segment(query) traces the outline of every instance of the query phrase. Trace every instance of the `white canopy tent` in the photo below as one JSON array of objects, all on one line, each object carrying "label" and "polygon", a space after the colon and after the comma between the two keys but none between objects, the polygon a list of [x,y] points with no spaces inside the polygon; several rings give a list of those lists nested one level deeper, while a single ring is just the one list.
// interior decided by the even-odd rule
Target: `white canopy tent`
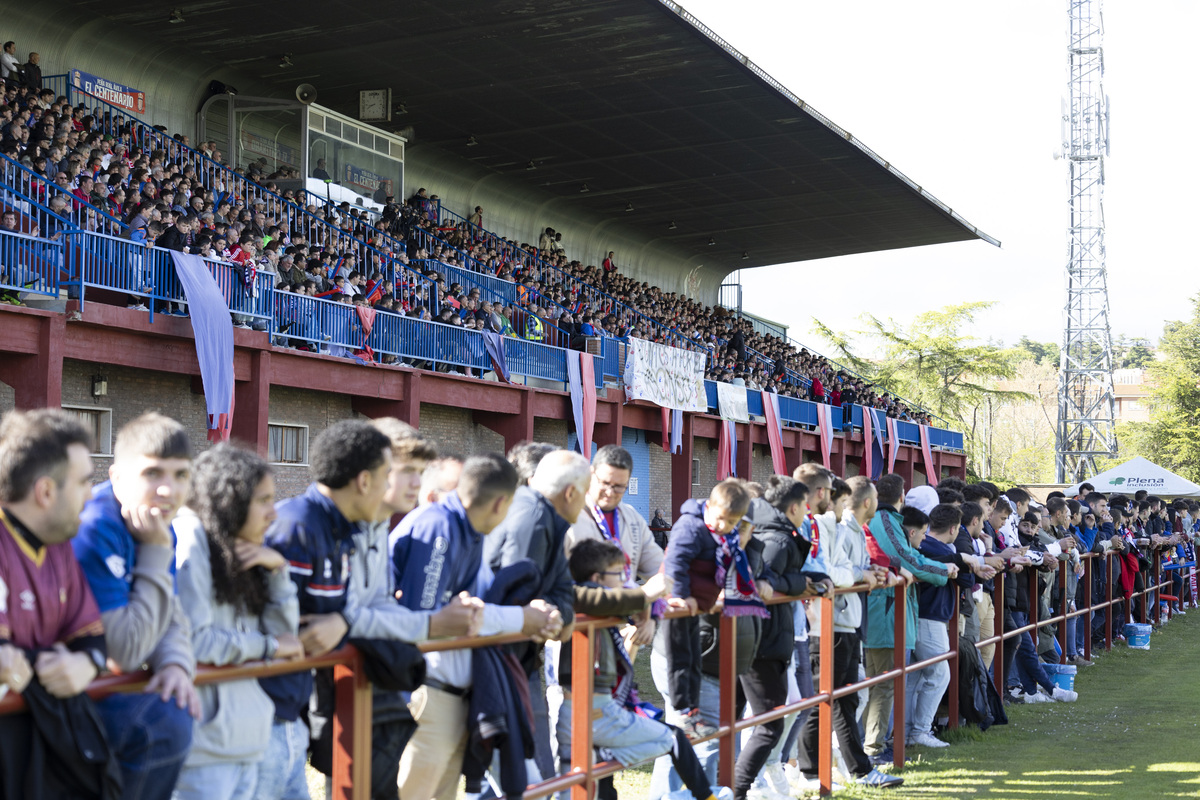
[{"label": "white canopy tent", "polygon": [[[1139,456],[1088,479],[1096,491],[1106,493],[1120,492],[1129,495],[1139,490],[1146,490],[1152,495],[1163,497],[1200,497],[1200,486],[1178,475]],[[1068,498],[1078,493],[1080,483],[1063,489]]]}]

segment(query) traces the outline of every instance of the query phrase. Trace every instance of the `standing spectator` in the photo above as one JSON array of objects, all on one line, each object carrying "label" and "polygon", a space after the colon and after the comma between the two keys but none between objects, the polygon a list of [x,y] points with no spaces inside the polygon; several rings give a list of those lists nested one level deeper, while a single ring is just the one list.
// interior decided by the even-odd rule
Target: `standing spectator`
[{"label": "standing spectator", "polygon": [[322,158],[317,160],[316,167],[313,172],[313,178],[327,182],[331,180],[331,176],[326,169],[326,160]]},{"label": "standing spectator", "polygon": [[481,206],[476,206],[473,212],[468,218],[468,222],[471,227],[472,236],[477,240],[481,236],[483,223],[483,210]]},{"label": "standing spectator", "polygon": [[[807,510],[807,487],[802,483],[786,476],[771,476],[765,481],[763,497],[752,500],[747,516],[753,525],[753,537],[763,546],[763,560],[777,579],[772,587],[783,595],[814,596],[809,588],[809,581],[818,577],[802,571],[811,544],[799,534],[797,528],[803,524]],[[769,606],[770,616],[764,621],[761,642],[754,660],[740,681],[752,711],[757,714],[786,703],[788,694],[787,670],[795,655],[795,616],[793,602]],[[737,760],[734,785],[735,797],[744,797],[766,763],[784,731],[787,719],[781,719],[755,728],[750,740]],[[772,788],[786,793],[788,786],[781,767],[777,763],[767,767],[765,777]]]},{"label": "standing spectator", "polygon": [[[655,541],[644,518],[633,506],[623,501],[633,470],[633,459],[628,450],[617,445],[606,445],[598,450],[593,458],[590,483],[584,509],[567,533],[565,541],[568,553],[576,542],[586,539],[601,539],[618,543],[626,554],[626,580],[647,579],[660,571],[664,558],[663,549]],[[647,614],[635,616],[638,632],[632,644],[649,646],[655,634],[656,622]]]},{"label": "standing spectator", "polygon": [[[106,670],[106,644],[100,613],[69,542],[78,530],[80,513],[91,492],[93,442],[90,435],[63,411],[40,410],[7,413],[0,425],[0,592],[0,692],[24,693],[27,700],[46,695],[80,713],[77,725],[75,747],[80,750],[91,733],[103,745],[103,731],[90,698],[81,695],[92,679]],[[31,786],[39,787],[43,797],[65,797],[79,790],[58,778],[66,765],[50,750],[39,775],[28,775],[35,731],[30,714],[0,716],[0,797],[24,797]],[[94,793],[104,794],[118,778],[107,747],[86,759],[96,765]],[[32,665],[25,653],[39,652]],[[106,777],[105,760],[110,762],[111,778]],[[22,602],[3,602],[9,596]]]},{"label": "standing spectator", "polygon": [[[832,582],[835,587],[849,586],[863,579],[872,587],[879,585],[865,552],[865,541],[861,551],[851,539],[840,547],[834,499],[834,481],[826,470],[814,464],[806,464],[796,469],[795,476],[807,485],[811,493],[807,523],[813,531],[813,550],[825,552]],[[855,596],[835,600],[833,642],[821,641],[818,628],[810,633],[810,663],[815,674],[818,668],[822,648],[831,648],[834,660],[833,679],[835,688],[857,681],[862,647],[857,628],[861,622],[861,601]],[[857,722],[858,697],[856,692],[832,702],[832,724],[838,739],[844,764],[856,782],[868,786],[887,787],[901,785],[903,779],[876,771],[865,751]],[[799,734],[800,740],[798,767],[810,789],[817,785],[818,738],[820,719],[820,710],[809,714]],[[837,479],[838,506],[844,505],[852,492],[846,483]]]},{"label": "standing spectator", "polygon": [[28,61],[23,67],[23,85],[28,88],[31,94],[40,91],[42,86],[42,72],[39,64],[40,58],[39,54],[32,51],[29,55]]},{"label": "standing spectator", "polygon": [[[928,558],[946,563],[950,581],[942,585],[922,584],[919,590],[919,615],[917,639],[912,657],[914,661],[924,661],[949,651],[948,625],[954,613],[954,601],[957,587],[968,587],[974,583],[966,570],[960,576],[957,566],[947,560],[955,557],[956,551],[953,545],[961,520],[961,511],[951,504],[940,504],[931,509],[928,535],[913,543]],[[949,745],[932,734],[932,727],[938,705],[950,681],[950,665],[944,661],[928,666],[913,674],[907,685],[906,712],[906,744],[940,748]]]},{"label": "standing spectator", "polygon": [[[374,419],[371,424],[390,440],[392,458],[388,484],[375,520],[355,532],[345,604],[341,612],[349,625],[348,637],[415,642],[423,639],[475,634],[479,627],[482,603],[457,598],[435,614],[413,611],[397,603],[387,541],[393,516],[405,517],[417,507],[422,478],[427,466],[437,458],[436,447],[410,426],[392,417]],[[399,758],[416,728],[403,694],[377,687],[373,687],[372,732],[372,798],[395,798]],[[331,761],[332,738],[323,739],[321,757]]]},{"label": "standing spectator", "polygon": [[[911,523],[912,511],[921,518],[926,515],[912,508],[906,517],[900,508],[904,493],[904,481],[899,475],[889,474],[880,479],[876,485],[878,500],[877,510],[868,527],[872,540],[895,571],[905,580],[891,588],[878,588],[868,595],[865,652],[865,669],[867,677],[879,675],[894,668],[895,608],[894,592],[905,591],[905,651],[911,651],[916,645],[918,622],[918,600],[914,577],[940,586],[946,583],[949,573],[943,565],[925,558],[909,542],[904,528]],[[889,681],[870,687],[863,719],[864,749],[876,765],[892,761],[892,751],[886,742],[893,699],[893,687]]]},{"label": "standing spectator", "polygon": [[0,54],[0,78],[6,81],[11,81],[15,82],[20,76],[20,63],[16,55],[16,47],[14,41],[8,41],[3,46],[3,50]]},{"label": "standing spectator", "polygon": [[[269,659],[295,659],[303,656],[303,648],[297,635],[298,609],[295,586],[288,577],[287,562],[279,552],[263,545],[263,537],[274,516],[275,483],[269,466],[255,454],[221,443],[196,460],[194,480],[195,495],[190,509],[184,509],[174,522],[180,540],[176,556],[180,601],[192,625],[192,645],[198,662],[219,666]],[[202,721],[195,725],[193,744],[172,800],[249,800],[254,794],[259,766],[270,739],[275,707],[256,679],[250,678],[199,687]]]},{"label": "standing spectator", "polygon": [[[674,596],[682,599],[693,615],[702,610],[707,612],[717,604],[719,592],[725,591],[725,614],[769,617],[757,593],[759,587],[747,578],[745,554],[738,541],[738,526],[749,507],[750,497],[739,480],[731,479],[716,484],[705,502],[690,500],[684,503],[672,529],[670,554],[664,559],[663,570],[672,581]],[[701,644],[698,620],[694,616],[664,621],[669,680],[669,701],[676,715],[670,724],[676,724],[691,736],[709,736],[717,730],[702,717],[699,709],[701,681]],[[736,580],[738,584],[731,590],[729,583]],[[744,595],[744,602],[734,605]]]},{"label": "standing spectator", "polygon": [[[517,470],[500,456],[475,456],[464,462],[457,488],[443,500],[400,524],[390,539],[393,568],[401,603],[414,611],[436,611],[453,598],[467,596],[481,597],[492,585],[492,571],[483,561],[483,537],[496,528],[506,516],[517,487]],[[427,672],[424,684],[413,693],[410,708],[419,727],[401,755],[397,787],[404,800],[454,800],[461,773],[468,732],[468,695],[472,687],[471,652],[458,650],[426,654]],[[557,636],[563,625],[558,611],[539,599],[523,607],[484,605],[480,635],[520,632],[545,639]]]},{"label": "standing spectator", "polygon": [[[541,570],[541,584],[535,595],[558,608],[564,623],[562,637],[568,637],[574,617],[575,592],[568,565],[564,540],[572,521],[579,517],[585,502],[591,474],[589,462],[582,455],[566,450],[556,450],[545,455],[538,463],[528,485],[518,487],[511,507],[503,522],[487,537],[484,555],[494,573],[523,559],[531,559]],[[538,668],[540,661],[539,654],[526,650],[523,661],[528,673],[530,698],[534,715],[535,753],[537,771],[542,779],[554,774],[553,757],[550,748],[546,695]],[[531,783],[540,779],[530,772]]]},{"label": "standing spectator", "polygon": [[170,798],[192,740],[193,717],[200,717],[200,702],[192,682],[195,665],[188,623],[175,592],[175,535],[171,523],[189,498],[192,473],[192,449],[185,429],[179,422],[156,413],[145,414],[128,423],[117,435],[108,481],[98,486],[83,511],[79,532],[72,544],[102,615],[108,656],[124,672],[135,672],[148,663],[153,675],[144,693],[117,693],[96,703],[121,765],[125,798],[152,798],[163,800]]},{"label": "standing spectator", "polygon": [[[307,655],[319,655],[334,649],[344,638],[350,625],[341,612],[345,604],[348,565],[357,524],[374,520],[387,485],[390,469],[390,444],[388,438],[365,422],[343,421],[327,428],[310,446],[310,469],[315,481],[303,494],[277,504],[277,517],[265,540],[288,560],[290,577],[296,583],[301,615],[301,640]],[[259,680],[275,705],[274,722],[254,797],[262,799],[308,798],[304,767],[310,736],[300,712],[309,706],[314,684],[312,673],[307,671]],[[317,729],[311,739],[319,739],[321,731]]]}]

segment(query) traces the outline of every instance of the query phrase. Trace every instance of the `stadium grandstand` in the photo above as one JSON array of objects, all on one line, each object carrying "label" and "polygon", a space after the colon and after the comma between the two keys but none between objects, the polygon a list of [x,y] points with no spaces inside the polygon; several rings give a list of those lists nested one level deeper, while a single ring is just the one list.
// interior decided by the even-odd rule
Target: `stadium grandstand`
[{"label": "stadium grandstand", "polygon": [[[703,354],[706,412],[684,414],[682,442],[653,460],[640,505],[672,507],[717,482],[718,384],[745,387],[748,401],[733,470],[745,478],[770,464],[762,392],[778,395],[785,458],[796,463],[821,457],[862,469],[864,408],[876,411],[903,473],[962,474],[961,436],[748,313],[718,305],[721,283],[735,270],[854,253],[987,237],[840,127],[811,108],[672,2],[613,0],[567,10],[553,4],[482,4],[466,19],[432,3],[413,2],[385,22],[368,5],[340,11],[336,26],[311,25],[329,10],[284,14],[271,2],[250,8],[218,3],[164,13],[158,4],[133,2],[107,14],[74,2],[12,10],[5,37],[38,58],[6,83],[0,156],[4,349],[0,408],[66,404],[101,432],[113,430],[145,404],[211,423],[201,337],[171,251],[202,256],[234,326],[232,433],[282,464],[302,465],[306,440],[339,416],[391,414],[439,431],[449,447],[466,452],[538,437],[575,441],[568,373],[573,351],[594,355],[596,443],[634,441],[643,449],[667,436],[655,406],[624,402],[623,383],[631,338]],[[251,44],[230,30],[231,14],[245,30],[271,30]],[[827,444],[822,444],[820,407],[835,408]]]}]

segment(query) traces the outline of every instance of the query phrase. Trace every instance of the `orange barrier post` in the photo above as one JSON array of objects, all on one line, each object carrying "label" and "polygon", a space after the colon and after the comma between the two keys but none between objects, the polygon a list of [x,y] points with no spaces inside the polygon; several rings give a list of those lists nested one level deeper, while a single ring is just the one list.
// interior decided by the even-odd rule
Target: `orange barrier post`
[{"label": "orange barrier post", "polygon": [[737,657],[736,636],[736,618],[721,614],[719,624],[719,667],[718,677],[721,688],[718,713],[718,783],[723,786],[733,786],[736,761],[736,726],[737,716],[736,701],[738,678],[736,672]]},{"label": "orange barrier post", "polygon": [[571,774],[583,773],[583,781],[571,787],[571,800],[588,800],[592,797],[594,782],[592,774],[593,757],[592,738],[592,700],[594,672],[594,628],[592,624],[580,624],[577,617],[576,626],[572,634],[572,691]]},{"label": "orange barrier post", "polygon": [[949,652],[953,654],[950,665],[950,681],[947,692],[948,718],[948,728],[957,728],[959,719],[959,673],[957,656],[959,649],[959,619],[962,587],[956,587],[954,595],[954,612],[948,629],[949,637]]},{"label": "orange barrier post", "polygon": [[832,793],[832,756],[833,740],[832,725],[835,652],[833,626],[833,597],[828,594],[819,597],[816,601],[819,605],[821,630],[818,692],[825,697],[818,707],[818,774],[821,795],[828,795]]},{"label": "orange barrier post", "polygon": [[333,751],[332,800],[369,800],[371,787],[372,688],[366,676],[361,654],[354,650],[350,664],[339,664],[334,667],[335,699],[333,738]]}]

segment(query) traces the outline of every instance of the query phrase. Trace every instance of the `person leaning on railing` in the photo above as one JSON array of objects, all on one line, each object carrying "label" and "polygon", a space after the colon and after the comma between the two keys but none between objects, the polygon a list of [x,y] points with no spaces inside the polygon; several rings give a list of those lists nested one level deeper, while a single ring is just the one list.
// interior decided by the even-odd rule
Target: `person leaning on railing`
[{"label": "person leaning on railing", "polygon": [[[722,510],[713,514],[719,521],[705,515],[705,507],[685,502],[681,516],[690,527],[696,520],[686,521],[695,512],[702,523],[706,517],[721,534],[704,527],[704,536],[720,542],[709,557],[715,570],[697,565],[687,590],[704,612],[698,621],[699,700],[694,714],[683,718],[689,725],[698,727],[697,719],[711,732],[716,732],[722,690],[720,665],[722,616],[730,617],[736,641],[737,657],[733,672],[739,676],[748,672],[760,645],[765,617],[763,601],[772,597],[775,577],[763,558],[763,543],[753,537],[753,525],[744,515],[734,516],[729,507],[748,506],[752,491],[761,489],[759,485],[733,478],[715,486],[708,503]],[[679,620],[664,620],[655,640],[651,660],[652,677],[664,700],[664,717],[668,722],[683,716],[673,707],[668,690],[671,679],[667,672],[678,668],[678,658],[673,665],[659,653],[679,638],[679,631],[669,634],[666,622]],[[659,800],[668,792],[680,788],[682,777],[667,756],[657,758],[652,775],[648,800]],[[697,757],[711,775],[719,750],[716,738],[694,744]],[[735,719],[744,715],[745,699],[735,705]],[[676,585],[673,592],[676,603],[680,600],[690,606]],[[664,574],[670,575],[671,567],[664,564]],[[676,534],[688,535],[677,529]]]},{"label": "person leaning on railing", "polygon": [[[905,521],[900,509],[904,496],[904,481],[900,475],[887,474],[876,483],[878,509],[868,524],[870,539],[888,561],[890,570],[904,578],[903,583],[874,590],[868,595],[866,637],[864,644],[865,671],[868,678],[894,669],[895,605],[894,592],[905,591],[905,650],[910,651],[916,646],[918,605],[915,578],[943,585],[949,577],[945,566],[925,558],[911,546],[905,528]],[[893,699],[892,681],[884,681],[869,688],[867,704],[863,714],[864,750],[877,765],[892,757],[886,740]]]},{"label": "person leaning on railing", "polygon": [[[93,678],[106,671],[107,649],[100,612],[69,542],[78,530],[80,512],[91,493],[93,440],[89,433],[64,411],[12,411],[0,421],[0,699],[10,691],[21,694],[34,713],[0,716],[0,796],[6,800],[86,794],[97,796],[120,786],[121,772],[92,699],[83,693]],[[57,739],[55,747],[46,749],[43,736]],[[43,768],[35,774],[30,771],[35,763]]]},{"label": "person leaning on railing", "polygon": [[[263,536],[274,517],[275,483],[269,465],[257,455],[222,442],[199,457],[194,465],[194,497],[173,523],[179,537],[176,559],[180,601],[192,626],[192,645],[198,662],[217,666],[272,659],[298,659],[305,653],[297,633],[299,612],[295,586],[288,576],[287,562],[279,552],[263,544]],[[193,744],[172,797],[178,800],[238,800],[249,797],[257,783],[260,768],[273,769],[274,763],[261,764],[269,743],[275,707],[256,679],[249,678],[203,686],[198,689],[202,715],[195,728]]]},{"label": "person leaning on railing", "polygon": [[[714,487],[705,501],[689,500],[683,504],[671,534],[672,543],[663,563],[663,571],[673,582],[674,596],[683,600],[694,615],[701,610],[706,613],[718,603],[720,593],[727,588],[725,582],[738,574],[722,568],[727,556],[736,560],[744,568],[745,556],[735,536],[741,520],[749,508],[750,496],[737,479],[727,479]],[[659,641],[667,661],[668,691],[664,693],[669,699],[673,713],[667,720],[683,729],[690,736],[706,736],[715,732],[715,727],[702,716],[700,709],[702,674],[699,620],[694,617],[663,620]],[[731,615],[768,616],[764,606],[757,614],[758,607],[752,603],[734,605],[730,603]],[[757,588],[751,585],[746,587],[752,593]]]},{"label": "person leaning on railing", "polygon": [[[388,539],[400,603],[413,611],[436,612],[451,602],[468,602],[485,594],[492,584],[492,572],[482,560],[483,537],[495,529],[507,514],[518,482],[515,468],[500,455],[475,456],[464,462],[456,490],[442,501],[406,518]],[[471,652],[459,650],[426,654],[427,672],[424,684],[414,692],[410,706],[418,727],[401,756],[397,786],[404,800],[453,800],[461,774],[468,733],[468,697],[473,686]],[[560,613],[543,601],[535,600],[525,606],[484,605],[480,635],[521,632],[544,640],[556,637],[563,627]]]},{"label": "person leaning on railing", "polygon": [[[829,591],[833,587],[825,575],[803,570],[812,544],[797,532],[805,520],[808,490],[803,483],[787,476],[771,476],[764,483],[764,497],[752,500],[747,516],[753,526],[753,536],[763,546],[763,558],[777,578],[774,586],[781,594],[810,598],[818,594],[815,583],[823,583],[822,591]],[[797,680],[786,674],[795,657],[796,611],[803,615],[803,604],[784,603],[769,606],[770,615],[763,623],[762,638],[756,656],[740,682],[755,714],[784,704]],[[789,717],[757,727],[746,748],[739,757],[735,769],[734,796],[744,796],[766,764],[765,777],[770,788],[782,793],[791,791],[779,760],[788,747],[776,748],[789,721]],[[810,668],[806,649],[803,667],[806,674]],[[811,691],[811,676],[807,688]]]},{"label": "person leaning on railing", "polygon": [[125,673],[136,672],[148,664],[153,675],[144,693],[114,694],[96,703],[111,741],[116,743],[127,797],[169,798],[192,741],[193,718],[200,715],[200,702],[192,682],[195,666],[189,624],[175,591],[175,536],[171,522],[190,497],[192,449],[186,430],[179,422],[156,413],[147,413],[129,423],[117,434],[109,481],[98,486],[82,512],[79,533],[72,543],[102,615],[109,658]]}]

